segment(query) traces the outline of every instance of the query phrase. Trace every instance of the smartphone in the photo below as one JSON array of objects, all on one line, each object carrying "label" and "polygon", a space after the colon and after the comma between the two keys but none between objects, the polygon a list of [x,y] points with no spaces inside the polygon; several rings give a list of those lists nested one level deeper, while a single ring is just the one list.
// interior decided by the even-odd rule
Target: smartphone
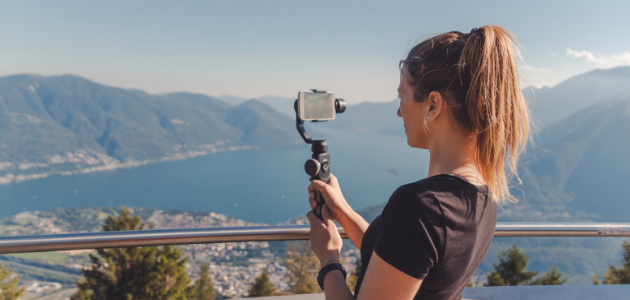
[{"label": "smartphone", "polygon": [[311,91],[300,91],[298,95],[298,115],[299,119],[304,120],[323,121],[335,119],[336,112],[335,101],[335,94],[331,92],[327,92],[319,91],[315,92]]}]

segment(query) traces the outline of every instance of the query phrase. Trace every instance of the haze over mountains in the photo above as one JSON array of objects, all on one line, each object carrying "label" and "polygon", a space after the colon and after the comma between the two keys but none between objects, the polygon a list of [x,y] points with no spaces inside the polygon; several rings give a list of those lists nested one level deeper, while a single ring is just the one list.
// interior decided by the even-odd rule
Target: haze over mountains
[{"label": "haze over mountains", "polygon": [[294,128],[294,121],[260,101],[251,100],[232,107],[225,102],[204,95],[185,93],[177,93],[162,95],[151,95],[138,90],[128,90],[102,85],[77,76],[50,76],[16,75],[0,78],[0,182],[6,182],[44,176],[55,173],[84,172],[163,160],[184,158],[213,152],[258,147],[271,147],[297,143],[301,141]]},{"label": "haze over mountains", "polygon": [[613,97],[621,93],[630,92],[630,67],[619,67],[610,69],[597,69],[590,72],[572,77],[551,88],[545,87],[538,89],[533,89],[527,88],[523,90],[526,96],[532,103],[532,109],[534,117],[538,120],[541,128],[545,128],[555,124],[575,113],[601,100]]},{"label": "haze over mountains", "polygon": [[[101,85],[76,76],[55,76],[51,77],[16,75],[0,79],[0,181],[7,182],[53,173],[86,171],[201,155],[212,152],[257,147],[272,147],[302,142],[295,131],[292,108],[293,99],[269,96],[261,97],[262,101],[220,96],[232,104],[204,95],[181,93],[152,95],[136,90],[127,90]],[[528,98],[533,99],[533,114],[542,126],[520,167],[524,185],[514,191],[524,199],[517,205],[508,207],[500,213],[504,220],[593,220],[626,221],[630,218],[623,212],[630,211],[629,190],[623,179],[630,177],[630,157],[626,154],[630,141],[630,66],[604,70],[597,70],[571,78],[553,88],[525,89]],[[404,136],[402,120],[396,116],[398,100],[387,102],[372,103],[366,102],[352,106],[335,120],[318,126],[365,132],[375,132]]]},{"label": "haze over mountains", "polygon": [[[552,88],[524,89],[527,98],[534,99],[533,116],[541,125],[523,159],[520,172],[524,185],[513,190],[514,194],[520,195],[521,201],[515,205],[509,205],[500,211],[500,221],[567,221],[584,220],[622,222],[630,221],[630,185],[624,182],[630,177],[630,105],[630,67],[619,67],[613,69],[597,70],[571,78]],[[335,126],[347,121],[346,128],[396,134],[402,133],[402,124],[395,114],[397,100],[389,103],[365,103],[350,107],[348,116],[339,117]],[[370,218],[379,214],[382,209],[381,205],[365,209],[361,212]],[[392,132],[384,129],[389,128],[395,129],[399,121],[401,130]]]},{"label": "haze over mountains", "polygon": [[630,173],[630,116],[630,93],[624,93],[601,101],[582,110],[541,132],[538,144],[524,159],[523,172],[525,203],[542,211],[555,213],[568,212],[575,218],[615,222],[626,222],[630,220],[630,187],[627,183]]}]

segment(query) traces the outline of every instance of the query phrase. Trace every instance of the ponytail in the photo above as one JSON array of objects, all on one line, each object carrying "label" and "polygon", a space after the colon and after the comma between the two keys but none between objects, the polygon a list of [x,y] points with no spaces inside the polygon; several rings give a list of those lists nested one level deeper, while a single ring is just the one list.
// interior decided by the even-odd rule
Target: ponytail
[{"label": "ponytail", "polygon": [[516,200],[510,193],[510,182],[515,179],[520,185],[521,181],[517,173],[519,155],[525,150],[525,146],[529,138],[530,114],[520,88],[516,59],[517,51],[514,35],[499,26],[486,26],[479,28],[475,28],[471,33],[451,32],[439,35],[422,42],[412,49],[405,60],[401,61],[405,75],[414,90],[415,101],[423,102],[431,91],[439,91],[447,101],[456,120],[476,136],[476,157],[479,170],[494,198],[499,203]]}]

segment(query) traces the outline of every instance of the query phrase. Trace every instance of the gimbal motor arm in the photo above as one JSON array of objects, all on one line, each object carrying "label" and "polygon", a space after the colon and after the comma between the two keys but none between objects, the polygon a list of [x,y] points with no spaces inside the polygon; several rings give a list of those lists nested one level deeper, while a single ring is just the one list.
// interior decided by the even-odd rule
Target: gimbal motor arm
[{"label": "gimbal motor arm", "polygon": [[[307,144],[312,144],[313,141],[308,134],[305,129],[304,124],[304,120],[299,118],[298,109],[298,100],[296,99],[294,103],[294,109],[296,113],[296,127],[300,135]],[[342,99],[337,98],[335,101],[335,107],[336,113],[342,113],[346,110],[347,106],[346,102]],[[320,92],[324,93],[327,91],[321,90],[312,89],[313,92]],[[311,121],[314,122],[327,122],[325,121]]]}]

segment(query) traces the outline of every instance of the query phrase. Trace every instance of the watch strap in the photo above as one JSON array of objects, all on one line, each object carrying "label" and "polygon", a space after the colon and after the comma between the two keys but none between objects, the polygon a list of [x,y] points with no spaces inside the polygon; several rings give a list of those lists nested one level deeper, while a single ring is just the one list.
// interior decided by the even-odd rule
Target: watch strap
[{"label": "watch strap", "polygon": [[326,265],[325,266],[321,268],[318,274],[317,279],[319,285],[322,290],[324,290],[324,278],[327,273],[334,270],[339,270],[342,272],[344,279],[345,279],[347,275],[345,270],[343,266],[339,263],[334,263]]}]

